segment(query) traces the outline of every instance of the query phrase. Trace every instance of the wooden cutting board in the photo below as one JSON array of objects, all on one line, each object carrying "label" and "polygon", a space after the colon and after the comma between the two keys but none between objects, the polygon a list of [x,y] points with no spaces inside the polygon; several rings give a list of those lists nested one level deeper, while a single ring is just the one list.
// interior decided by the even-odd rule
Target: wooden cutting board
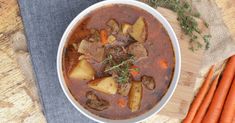
[{"label": "wooden cutting board", "polygon": [[[194,96],[194,90],[195,82],[200,70],[203,54],[203,50],[199,50],[195,52],[192,52],[189,48],[189,37],[184,34],[181,29],[177,20],[177,14],[167,9],[161,8],[156,9],[167,19],[172,26],[176,34],[179,41],[181,51],[182,65],[180,79],[177,87],[173,96],[167,104],[160,113],[161,115],[165,115],[170,117],[179,119],[183,119],[187,113],[189,107]],[[202,33],[206,33],[208,31],[204,24],[205,23],[201,20],[197,19],[197,21],[199,25],[199,27],[202,31]],[[199,38],[200,42],[204,40],[201,38]]]},{"label": "wooden cutting board", "polygon": [[[16,61],[18,53],[13,49],[12,45],[12,41],[17,40],[18,42],[17,32],[22,31],[23,27],[18,8],[16,0],[0,0],[0,38],[0,57],[1,55],[0,64],[0,84],[0,119],[4,119],[6,121],[19,122],[24,121],[33,122],[37,121],[42,122],[46,122],[40,109],[40,105],[38,101],[37,92],[35,88],[35,84],[30,83],[27,79],[28,75],[26,75],[21,71],[23,70],[27,72],[24,67],[20,69],[20,66],[22,63]],[[159,114],[164,115],[174,118],[182,119],[186,114],[194,94],[194,83],[199,71],[202,58],[202,51],[193,52],[188,49],[189,38],[182,32],[177,20],[177,15],[173,12],[163,8],[158,8],[158,11],[169,21],[177,35],[180,44],[182,59],[182,69],[179,83],[175,92],[172,98]],[[200,26],[205,32],[206,30],[202,21],[198,20]],[[21,62],[25,60],[22,55]]]}]

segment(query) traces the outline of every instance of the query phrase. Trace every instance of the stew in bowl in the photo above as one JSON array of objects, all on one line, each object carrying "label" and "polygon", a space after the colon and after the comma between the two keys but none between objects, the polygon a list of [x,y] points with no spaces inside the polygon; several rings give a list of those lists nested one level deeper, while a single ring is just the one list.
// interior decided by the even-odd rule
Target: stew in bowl
[{"label": "stew in bowl", "polygon": [[[103,5],[88,12],[78,20],[68,27],[67,32],[63,37],[59,48],[58,57],[58,71],[62,87],[69,98],[75,106],[82,112],[81,109],[86,111],[88,115],[96,116],[102,119],[107,119],[111,121],[126,120],[135,118],[147,113],[159,104],[164,97],[166,98],[161,107],[167,102],[172,94],[178,81],[180,66],[180,57],[178,43],[174,33],[168,22],[168,31],[164,24],[151,13],[131,3],[144,4],[139,2],[133,1],[128,4],[111,2],[103,1],[108,5]],[[170,30],[173,35],[170,35],[169,30]],[[108,121],[106,120],[98,120],[99,121]]]}]

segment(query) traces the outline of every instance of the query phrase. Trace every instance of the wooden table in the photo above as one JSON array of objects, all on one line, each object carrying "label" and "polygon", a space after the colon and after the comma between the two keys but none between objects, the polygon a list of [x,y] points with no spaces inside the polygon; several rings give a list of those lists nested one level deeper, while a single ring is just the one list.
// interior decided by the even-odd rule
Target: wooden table
[{"label": "wooden table", "polygon": [[[39,101],[37,90],[35,86],[35,82],[33,72],[31,66],[30,57],[27,50],[26,40],[24,35],[23,26],[17,2],[16,0],[0,0],[0,63],[0,122],[27,122],[31,123],[33,122],[37,123],[38,122],[42,123],[46,122],[44,115],[41,110],[41,105]],[[235,18],[235,1],[229,0],[215,0],[216,4],[221,8],[222,17],[230,32],[235,40],[235,21],[233,21]],[[171,122],[180,122],[176,119],[171,120],[169,117],[162,117],[160,116],[154,119],[160,122],[168,121]]]}]

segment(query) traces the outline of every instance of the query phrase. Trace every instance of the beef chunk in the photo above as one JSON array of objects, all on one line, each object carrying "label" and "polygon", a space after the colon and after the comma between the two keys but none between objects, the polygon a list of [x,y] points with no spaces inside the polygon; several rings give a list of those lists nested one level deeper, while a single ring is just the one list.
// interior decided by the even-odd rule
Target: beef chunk
[{"label": "beef chunk", "polygon": [[78,51],[79,53],[91,56],[93,59],[99,62],[103,61],[105,53],[104,52],[104,48],[101,43],[97,42],[90,42],[86,40],[82,40],[79,46]]},{"label": "beef chunk", "polygon": [[108,101],[98,98],[92,91],[90,91],[86,93],[86,96],[88,100],[86,101],[86,105],[90,108],[95,110],[100,111],[107,109],[109,106],[110,105]]},{"label": "beef chunk", "polygon": [[128,49],[128,53],[134,55],[136,59],[136,61],[138,61],[142,59],[147,57],[147,55],[148,55],[146,50],[144,46],[140,43],[136,42],[137,43],[131,43],[133,44],[129,45]]},{"label": "beef chunk", "polygon": [[131,83],[121,83],[120,85],[119,83],[118,92],[119,94],[123,96],[127,96],[129,93],[131,87]]},{"label": "beef chunk", "polygon": [[143,84],[147,89],[152,90],[155,88],[155,81],[153,77],[147,76],[145,75],[141,77],[141,80]]},{"label": "beef chunk", "polygon": [[110,28],[111,26],[112,32],[112,34],[114,34],[118,33],[120,29],[119,26],[119,24],[115,21],[117,20],[112,19],[108,21],[107,24]]},{"label": "beef chunk", "polygon": [[119,46],[116,46],[106,49],[106,55],[109,56],[107,55],[112,55],[112,58],[116,61],[118,62],[122,60],[127,58],[128,56],[128,55],[124,48],[123,48]]}]

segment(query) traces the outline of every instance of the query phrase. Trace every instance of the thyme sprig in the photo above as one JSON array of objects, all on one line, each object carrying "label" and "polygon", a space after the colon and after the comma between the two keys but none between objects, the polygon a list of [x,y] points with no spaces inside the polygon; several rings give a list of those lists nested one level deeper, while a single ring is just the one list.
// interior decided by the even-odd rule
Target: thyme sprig
[{"label": "thyme sprig", "polygon": [[[198,36],[201,36],[204,40],[205,45],[205,49],[208,49],[210,44],[209,40],[211,36],[201,34],[201,30],[198,28],[198,24],[196,20],[195,21],[195,17],[200,17],[200,13],[193,11],[191,6],[187,1],[181,0],[148,0],[148,4],[153,7],[155,8],[159,7],[163,7],[171,10],[177,13],[178,17],[177,20],[178,20],[182,30],[183,30],[184,33],[190,37],[190,45],[189,49],[190,49],[193,51],[197,50],[201,48],[203,44],[202,43],[198,41]],[[210,26],[205,22],[206,27]]]},{"label": "thyme sprig", "polygon": [[132,63],[133,65],[134,60],[134,56],[130,56],[128,59],[124,60],[119,63],[115,63],[117,62],[113,59],[112,55],[110,55],[101,63],[108,65],[106,64],[111,65],[110,67],[105,69],[104,72],[115,72],[117,75],[116,80],[117,78],[117,82],[122,83],[127,83],[129,81],[130,77],[130,68]]}]

